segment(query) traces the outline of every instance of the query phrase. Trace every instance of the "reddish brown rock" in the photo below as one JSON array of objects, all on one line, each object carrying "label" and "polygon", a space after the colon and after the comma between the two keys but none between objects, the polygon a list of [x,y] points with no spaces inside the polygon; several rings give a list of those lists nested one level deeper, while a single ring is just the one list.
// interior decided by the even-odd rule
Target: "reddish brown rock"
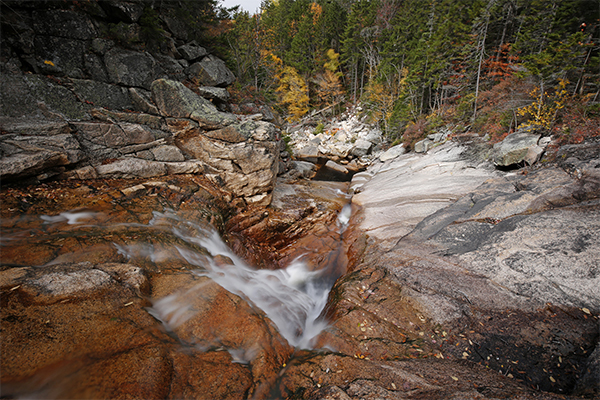
[{"label": "reddish brown rock", "polygon": [[155,278],[153,287],[154,309],[159,313],[169,329],[187,346],[204,351],[219,351],[228,355],[230,362],[246,366],[245,370],[249,372],[253,383],[246,389],[251,394],[262,390],[260,384],[274,380],[282,367],[293,353],[293,349],[279,333],[277,329],[261,310],[250,306],[247,302],[238,296],[227,291],[208,278],[203,278],[187,273],[173,275],[167,275]]}]

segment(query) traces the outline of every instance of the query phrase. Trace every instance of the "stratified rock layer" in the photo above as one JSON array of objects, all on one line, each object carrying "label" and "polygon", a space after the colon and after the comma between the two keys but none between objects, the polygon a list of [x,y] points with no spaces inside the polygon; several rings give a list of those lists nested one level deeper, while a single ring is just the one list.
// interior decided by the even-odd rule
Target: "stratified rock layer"
[{"label": "stratified rock layer", "polygon": [[[205,174],[228,188],[230,197],[240,197],[250,203],[263,206],[269,203],[279,165],[280,136],[275,126],[265,123],[246,123],[248,118],[229,113],[227,86],[236,79],[225,63],[189,38],[191,26],[174,15],[178,13],[172,3],[148,4],[141,2],[91,1],[82,6],[56,3],[16,3],[10,7],[3,7],[2,24],[11,27],[1,39],[2,51],[0,101],[2,134],[0,138],[0,178],[4,182],[42,182],[52,179],[91,179],[99,177],[144,178],[186,173]],[[195,158],[199,152],[177,146],[185,142],[177,137],[185,135],[188,144],[192,136],[209,141],[213,147],[221,147],[220,156]],[[235,154],[226,150],[229,139],[236,135],[242,139]],[[230,162],[241,157],[252,157],[239,163],[255,164],[251,171]],[[154,16],[151,27],[143,26],[149,14]],[[224,127],[228,127],[226,136],[219,134]]]}]

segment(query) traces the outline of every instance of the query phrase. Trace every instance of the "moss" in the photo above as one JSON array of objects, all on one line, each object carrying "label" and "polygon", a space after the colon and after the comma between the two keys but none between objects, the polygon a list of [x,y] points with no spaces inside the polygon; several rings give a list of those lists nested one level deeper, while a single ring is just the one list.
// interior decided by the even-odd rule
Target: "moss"
[{"label": "moss", "polygon": [[323,133],[324,129],[324,125],[323,123],[319,123],[316,127],[313,133],[315,135],[319,135],[317,134]]},{"label": "moss", "polygon": [[285,145],[285,151],[288,153],[289,157],[292,157],[293,153],[290,143],[292,139],[291,138],[291,137],[287,135],[283,135],[282,140],[284,141]]}]

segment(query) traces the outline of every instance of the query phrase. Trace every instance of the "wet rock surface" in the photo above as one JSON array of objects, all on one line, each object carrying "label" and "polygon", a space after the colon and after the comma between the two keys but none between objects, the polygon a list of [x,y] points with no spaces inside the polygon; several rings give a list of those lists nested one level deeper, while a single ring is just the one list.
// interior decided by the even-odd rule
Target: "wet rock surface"
[{"label": "wet rock surface", "polygon": [[[598,258],[594,219],[598,199],[595,162],[586,156],[593,148],[569,149],[568,162],[527,173],[499,173],[483,168],[473,176],[472,160],[442,146],[425,155],[400,155],[368,172],[356,196],[352,226],[341,230],[338,214],[351,199],[344,194],[353,183],[281,180],[275,187],[271,206],[237,210],[210,181],[194,175],[148,179],[71,181],[29,187],[5,187],[2,192],[2,267],[0,271],[3,327],[3,387],[7,397],[36,395],[51,398],[128,395],[147,398],[441,398],[507,398],[539,399],[568,398],[565,394],[593,397],[597,392],[598,309],[594,265]],[[194,249],[181,233],[186,221],[215,226],[234,250],[252,264],[269,269],[283,268],[301,256],[312,271],[328,266],[328,278],[335,281],[325,313],[329,324],[314,341],[315,350],[293,349],[268,317],[242,294],[231,292],[197,271],[197,260],[181,256]],[[398,229],[378,229],[373,220],[365,222],[370,206],[386,214],[386,208],[413,201],[424,205],[429,197],[435,205],[444,198],[444,205],[418,219],[411,215],[386,219]],[[405,178],[395,192],[389,188],[387,174]],[[428,182],[410,198],[411,179]],[[219,255],[213,261],[224,269],[234,261]],[[385,199],[370,205],[372,189]],[[435,179],[454,179],[457,185],[443,185]],[[414,175],[401,172],[408,167]]]},{"label": "wet rock surface", "polygon": [[[264,383],[272,381],[293,351],[262,311],[208,279],[195,275],[173,245],[179,241],[165,224],[171,214],[223,229],[223,220],[232,210],[223,199],[223,193],[207,180],[192,176],[179,176],[163,181],[100,180],[36,186],[30,190],[17,187],[2,189],[2,245],[0,279],[2,294],[3,357],[2,372],[3,397],[35,396],[46,398],[122,397],[126,395],[138,398],[244,398],[260,392]],[[188,310],[189,316],[178,322],[149,312],[162,299],[186,295],[195,299]]]}]

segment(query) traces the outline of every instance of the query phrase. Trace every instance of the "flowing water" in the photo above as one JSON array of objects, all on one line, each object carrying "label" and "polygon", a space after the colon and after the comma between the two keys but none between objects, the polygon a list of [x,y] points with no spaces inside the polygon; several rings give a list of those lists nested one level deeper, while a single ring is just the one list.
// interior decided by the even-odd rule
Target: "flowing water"
[{"label": "flowing water", "polygon": [[[209,278],[230,292],[240,296],[253,305],[261,309],[276,326],[284,338],[294,347],[309,349],[313,347],[313,339],[327,326],[327,322],[322,316],[331,287],[341,273],[337,265],[326,265],[317,270],[298,257],[283,269],[272,270],[255,268],[236,255],[227,245],[213,226],[201,220],[190,220],[182,213],[167,209],[160,212],[154,211],[148,223],[111,223],[111,211],[94,212],[87,210],[73,210],[54,215],[39,215],[42,229],[30,230],[12,229],[11,234],[2,236],[2,245],[7,246],[36,236],[41,243],[46,239],[39,231],[49,234],[71,235],[79,239],[86,237],[110,238],[118,231],[117,240],[106,243],[131,263],[142,265],[153,264],[160,269],[161,265],[184,265],[196,275]],[[206,281],[203,283],[179,293],[174,293],[163,298],[153,299],[148,312],[163,323],[170,332],[194,316],[193,299],[200,296]],[[343,233],[349,222],[351,211],[350,205],[346,205],[339,213],[334,229],[340,234],[337,252],[341,251]],[[74,256],[66,254],[45,265],[73,261]],[[243,358],[232,354],[235,361]]]},{"label": "flowing water", "polygon": [[[183,219],[171,212],[155,212],[149,226],[171,230],[173,234],[184,242],[188,246],[176,246],[178,255],[191,265],[198,268],[193,273],[210,278],[227,290],[244,298],[264,311],[267,316],[275,323],[280,332],[292,346],[311,349],[313,340],[328,324],[321,315],[326,304],[329,292],[337,276],[330,266],[313,272],[299,257],[284,269],[275,270],[255,269],[234,254],[212,227]],[[192,297],[203,289],[201,284],[182,293],[176,293],[155,301],[149,310],[151,314],[163,322],[167,328],[172,330],[193,316]],[[130,258],[138,257],[143,254],[151,259],[157,259],[150,247],[116,245],[121,253]],[[346,206],[340,213],[337,223],[341,236],[349,221],[350,206]]]}]

